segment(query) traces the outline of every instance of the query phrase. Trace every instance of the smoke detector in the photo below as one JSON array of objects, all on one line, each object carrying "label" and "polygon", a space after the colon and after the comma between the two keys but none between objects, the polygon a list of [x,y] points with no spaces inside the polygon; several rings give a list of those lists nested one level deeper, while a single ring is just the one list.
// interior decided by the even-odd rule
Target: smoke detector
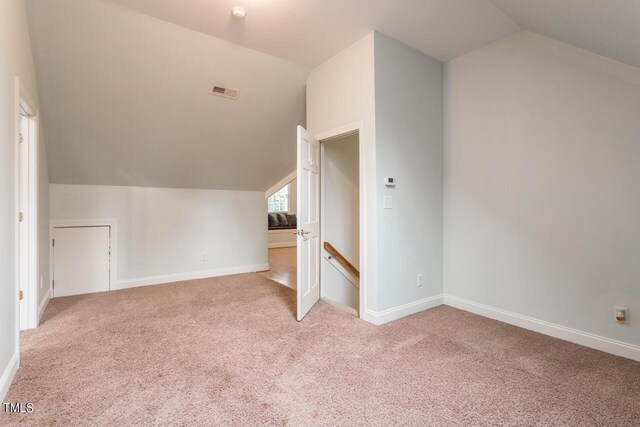
[{"label": "smoke detector", "polygon": [[233,7],[231,11],[233,17],[234,16],[236,18],[244,18],[246,14],[246,10],[244,8],[236,6],[237,7]]},{"label": "smoke detector", "polygon": [[209,92],[212,95],[218,96],[230,99],[237,100],[239,96],[239,89],[227,88],[219,85],[213,84]]}]

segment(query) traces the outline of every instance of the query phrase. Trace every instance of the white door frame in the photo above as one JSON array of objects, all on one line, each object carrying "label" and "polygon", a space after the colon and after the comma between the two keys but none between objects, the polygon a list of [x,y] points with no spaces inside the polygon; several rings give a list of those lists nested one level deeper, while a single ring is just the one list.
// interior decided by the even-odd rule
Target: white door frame
[{"label": "white door frame", "polygon": [[[37,327],[38,322],[37,305],[38,246],[38,218],[39,170],[38,166],[39,144],[39,115],[32,98],[27,91],[21,84],[19,78],[15,77],[15,177],[15,260],[16,282],[16,324],[19,330]],[[19,217],[20,195],[20,170],[26,166],[28,170],[27,196],[28,210],[24,221],[27,221],[27,235],[25,240],[28,246],[27,260],[22,260],[20,256],[20,226]],[[28,144],[28,156],[23,165],[20,164],[19,146],[20,130],[20,115],[26,115],[29,119],[29,136],[22,144]],[[25,321],[21,322],[19,293],[22,281],[25,285],[24,306],[28,312]],[[27,277],[20,277],[20,269],[22,261],[27,263]],[[15,344],[19,346],[19,332]]]},{"label": "white door frame", "polygon": [[[359,220],[360,239],[359,246],[360,255],[359,316],[362,320],[365,317],[367,300],[366,297],[368,279],[367,250],[367,246],[369,239],[366,230],[366,202],[367,198],[366,189],[367,180],[366,173],[365,154],[364,121],[357,121],[330,130],[317,133],[313,136],[321,143],[321,154],[322,152],[322,142],[340,138],[357,133],[359,141]],[[323,227],[320,223],[321,239],[323,239]],[[322,248],[317,256],[322,257]],[[321,288],[322,286],[322,274],[321,276]],[[321,185],[321,193],[323,190]]]},{"label": "white door frame", "polygon": [[49,248],[50,258],[49,268],[51,281],[50,286],[51,295],[55,296],[53,287],[54,275],[54,252],[53,241],[55,228],[88,227],[110,227],[110,254],[109,259],[110,263],[109,290],[115,290],[118,281],[117,268],[117,249],[118,223],[117,219],[104,219],[100,220],[54,220],[50,221],[49,236]]}]

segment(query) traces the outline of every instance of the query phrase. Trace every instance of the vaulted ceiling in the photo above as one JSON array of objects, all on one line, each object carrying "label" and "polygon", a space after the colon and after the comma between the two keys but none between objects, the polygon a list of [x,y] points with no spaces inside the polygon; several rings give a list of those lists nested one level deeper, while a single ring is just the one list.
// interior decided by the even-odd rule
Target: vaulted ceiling
[{"label": "vaulted ceiling", "polygon": [[[628,0],[167,0],[27,0],[51,179],[55,183],[124,185],[264,191],[295,168],[295,126],[305,122],[305,85],[310,69],[375,29],[444,62],[524,28],[640,67],[640,1]],[[212,83],[240,89],[240,98],[235,101],[208,95]],[[230,13],[231,6],[242,6],[248,11],[245,20],[234,19]]]},{"label": "vaulted ceiling", "polygon": [[490,0],[523,28],[608,57],[627,64],[640,68],[640,0]]},{"label": "vaulted ceiling", "polygon": [[[50,178],[53,183],[245,190],[264,191],[295,168],[295,144],[296,126],[305,122],[305,86],[308,68],[137,13],[104,1],[92,0],[34,0],[27,3],[39,86],[44,133],[49,159]],[[208,94],[213,83],[240,89],[240,97],[235,101]]]},{"label": "vaulted ceiling", "polygon": [[[302,64],[314,67],[361,38],[374,29],[443,61],[456,57],[519,30],[518,26],[487,0],[179,0],[107,0],[136,11],[204,33]],[[247,12],[246,19],[242,21],[230,19],[230,9],[235,6],[243,6]]]}]

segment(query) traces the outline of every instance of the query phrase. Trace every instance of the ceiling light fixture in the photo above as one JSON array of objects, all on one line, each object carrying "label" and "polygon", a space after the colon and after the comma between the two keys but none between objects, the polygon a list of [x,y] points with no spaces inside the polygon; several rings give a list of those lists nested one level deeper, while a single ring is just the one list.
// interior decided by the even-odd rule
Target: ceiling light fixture
[{"label": "ceiling light fixture", "polygon": [[237,18],[244,18],[246,14],[246,10],[244,8],[236,6],[237,7],[233,7],[231,11],[232,15],[233,16]]}]

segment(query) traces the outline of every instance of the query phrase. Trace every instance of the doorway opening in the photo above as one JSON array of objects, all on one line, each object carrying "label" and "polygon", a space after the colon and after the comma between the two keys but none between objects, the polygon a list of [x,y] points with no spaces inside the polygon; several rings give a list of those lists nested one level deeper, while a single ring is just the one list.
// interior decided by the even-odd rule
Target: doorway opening
[{"label": "doorway opening", "polygon": [[260,273],[266,277],[295,290],[297,277],[296,272],[297,257],[296,252],[297,240],[296,236],[297,220],[297,185],[296,172],[294,171],[280,181],[265,193],[267,204],[268,233],[267,244],[269,270]]},{"label": "doorway opening", "polygon": [[298,127],[297,149],[298,153],[297,168],[298,189],[297,266],[297,320],[302,320],[320,298],[347,309],[357,316],[362,317],[365,302],[366,274],[361,275],[361,260],[366,258],[366,236],[361,232],[364,228],[364,194],[362,133],[363,125],[359,122],[313,136],[302,127]]},{"label": "doorway opening", "polygon": [[321,271],[321,298],[350,309],[357,314],[360,310],[360,193],[359,170],[359,133],[353,133],[321,142],[321,215],[321,236],[322,248]]}]

